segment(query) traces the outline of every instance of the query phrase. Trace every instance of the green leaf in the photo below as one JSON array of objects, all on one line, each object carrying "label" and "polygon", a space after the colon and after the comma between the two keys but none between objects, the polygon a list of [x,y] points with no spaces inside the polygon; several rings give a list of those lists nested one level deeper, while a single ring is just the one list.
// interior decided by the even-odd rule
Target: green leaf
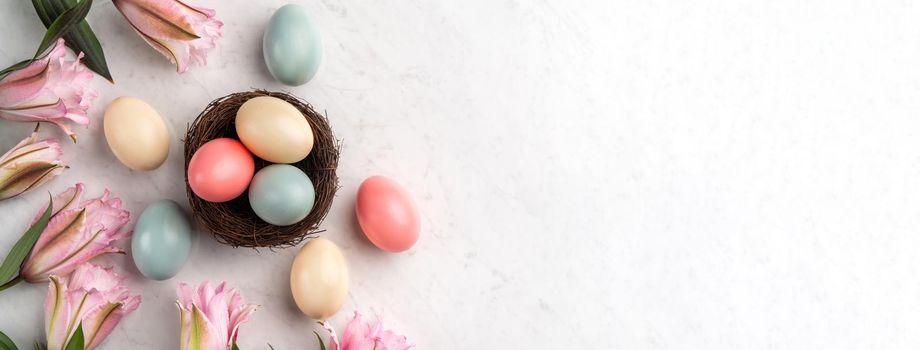
[{"label": "green leaf", "polygon": [[[74,28],[63,36],[65,40],[66,45],[76,52],[83,52],[85,55],[82,62],[85,66],[111,82],[114,82],[108,68],[103,50],[96,36],[87,21],[83,20]],[[76,0],[32,0],[33,6],[42,22],[47,28],[53,23],[54,19],[61,15],[68,9],[76,5]]]},{"label": "green leaf", "polygon": [[4,284],[0,285],[0,291],[2,291],[14,286],[23,281],[23,278],[20,276],[16,276],[15,278],[9,281]]},{"label": "green leaf", "polygon": [[78,325],[78,326],[75,332],[70,339],[69,343],[65,346],[64,350],[84,350],[84,336],[82,327],[82,323]]},{"label": "green leaf", "polygon": [[0,332],[0,350],[18,350],[18,349],[11,339],[2,332]]},{"label": "green leaf", "polygon": [[38,239],[41,233],[46,227],[51,217],[52,209],[52,203],[51,196],[49,193],[49,203],[46,210],[38,221],[33,226],[28,229],[12,248],[0,267],[0,283],[12,282],[19,278],[18,272],[24,261],[31,251]]},{"label": "green leaf", "polygon": [[322,339],[320,335],[315,331],[313,331],[320,345],[320,349],[322,350],[326,350],[326,348]]},{"label": "green leaf", "polygon": [[232,345],[232,350],[240,350],[237,344],[234,342]]},{"label": "green leaf", "polygon": [[72,29],[77,27],[80,22],[84,20],[92,5],[92,0],[82,0],[62,13],[50,24],[34,56],[36,58],[40,56],[60,38]]}]

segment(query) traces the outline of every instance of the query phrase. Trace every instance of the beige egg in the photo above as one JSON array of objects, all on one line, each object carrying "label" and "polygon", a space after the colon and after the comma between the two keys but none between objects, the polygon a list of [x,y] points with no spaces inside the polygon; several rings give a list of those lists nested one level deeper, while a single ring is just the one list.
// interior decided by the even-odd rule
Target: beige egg
[{"label": "beige egg", "polygon": [[259,96],[246,101],[238,110],[235,121],[236,130],[240,140],[253,154],[265,160],[276,163],[295,163],[305,158],[311,152],[314,142],[314,136],[309,123],[298,109],[289,103],[278,98],[267,96]]},{"label": "beige egg", "polygon": [[348,291],[349,280],[347,264],[344,256],[335,243],[323,238],[317,238],[310,241],[303,246],[295,258],[292,266],[290,282],[292,294],[299,309],[305,314],[316,320],[324,320],[333,315],[340,309],[344,302]]},{"label": "beige egg", "polygon": [[105,137],[110,148],[118,160],[130,169],[141,171],[149,171],[157,168],[166,160],[169,150],[169,133],[163,120],[153,107],[138,98],[130,97],[119,97],[112,101],[105,110],[103,123]]}]

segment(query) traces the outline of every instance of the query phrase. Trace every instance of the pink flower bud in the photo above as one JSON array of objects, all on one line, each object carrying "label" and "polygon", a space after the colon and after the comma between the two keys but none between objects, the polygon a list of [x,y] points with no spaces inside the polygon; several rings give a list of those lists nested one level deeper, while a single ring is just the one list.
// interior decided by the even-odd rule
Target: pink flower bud
[{"label": "pink flower bud", "polygon": [[180,0],[112,0],[115,6],[147,43],[176,64],[178,73],[184,73],[188,68],[190,62],[194,61],[202,65],[206,64],[207,52],[216,46],[216,42],[220,37],[223,23],[215,18],[215,12],[211,9],[189,5]]},{"label": "pink flower bud", "polygon": [[[117,198],[110,198],[108,191],[98,198],[81,201],[83,185],[78,183],[75,187],[68,189],[53,199],[52,217],[33,248],[31,253],[23,265],[19,274],[26,282],[35,283],[46,281],[50,275],[63,276],[95,257],[106,253],[123,253],[121,249],[113,245],[116,240],[129,236],[131,232],[121,230],[129,221],[130,213],[122,208],[121,200]],[[40,217],[40,212],[36,217]]]},{"label": "pink flower bud", "polygon": [[49,53],[24,68],[12,72],[0,79],[0,118],[20,122],[49,122],[58,126],[75,140],[75,135],[66,124],[73,122],[82,125],[88,125],[90,120],[87,116],[87,111],[98,93],[89,86],[94,75],[78,61],[83,57],[81,52],[75,60],[65,59],[66,50],[63,39],[59,39]]},{"label": "pink flower bud", "polygon": [[215,289],[206,281],[196,289],[184,283],[179,283],[177,287],[178,299],[176,303],[180,312],[180,349],[227,350],[236,342],[240,325],[248,320],[249,316],[255,311],[256,305],[244,303],[240,294],[236,289],[228,289],[223,281]]},{"label": "pink flower bud", "polygon": [[383,328],[383,322],[379,320],[373,324],[364,320],[361,314],[356,311],[353,318],[347,325],[341,340],[341,350],[405,350],[410,349],[413,345],[409,344],[405,336],[399,335],[390,330]]},{"label": "pink flower bud", "polygon": [[67,167],[59,160],[62,153],[59,143],[56,139],[47,139],[37,142],[37,129],[29,137],[23,140],[0,158],[0,200],[10,198],[26,192],[38,187],[60,174]]},{"label": "pink flower bud", "polygon": [[123,317],[137,309],[141,300],[139,296],[130,294],[129,290],[123,286],[123,279],[113,272],[111,268],[104,268],[90,263],[79,266],[72,274],[65,276],[51,276],[45,303],[45,322],[47,350],[63,350],[78,327],[82,325],[84,340],[84,349],[89,350],[96,348],[117,325]]}]

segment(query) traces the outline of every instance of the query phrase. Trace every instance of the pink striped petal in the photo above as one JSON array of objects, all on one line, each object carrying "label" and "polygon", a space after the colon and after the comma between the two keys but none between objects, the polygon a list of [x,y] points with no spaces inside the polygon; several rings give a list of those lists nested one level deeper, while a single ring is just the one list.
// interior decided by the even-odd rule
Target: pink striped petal
[{"label": "pink striped petal", "polygon": [[65,167],[60,165],[43,161],[24,161],[16,164],[0,168],[0,200],[13,197],[29,191],[38,187],[51,180],[65,170]]},{"label": "pink striped petal", "polygon": [[177,304],[182,308],[189,310],[191,310],[191,305],[195,303],[195,291],[192,287],[185,283],[179,283],[177,286],[177,293],[178,297]]},{"label": "pink striped petal", "polygon": [[85,126],[90,122],[87,113],[92,101],[98,94],[89,86],[94,76],[80,61],[82,53],[74,60],[65,58],[67,53],[63,39],[59,39],[52,50],[45,56],[33,62],[27,67],[13,72],[0,79],[0,118],[22,122],[45,122],[52,123],[60,127],[73,138],[75,137],[68,124],[72,122]]},{"label": "pink striped petal", "polygon": [[[52,216],[53,216],[64,210],[72,209],[79,204],[84,190],[84,185],[81,183],[77,183],[74,187],[70,187],[53,198]],[[44,213],[47,206],[45,206],[36,213],[31,222],[30,226],[36,223]],[[42,242],[41,237],[39,242]],[[36,246],[35,250],[39,249]]]},{"label": "pink striped petal", "polygon": [[[44,60],[40,59],[34,61],[24,68],[16,71],[12,72],[0,79],[0,106],[13,107],[22,105],[25,101],[29,101],[42,92],[45,86],[48,73],[49,60]],[[57,45],[52,51],[57,50]]]},{"label": "pink striped petal", "polygon": [[86,349],[92,349],[98,346],[111,332],[117,325],[124,316],[136,310],[139,306],[141,298],[138,296],[127,297],[127,301],[116,303],[107,303],[105,307],[98,308],[84,317],[83,321]]},{"label": "pink striped petal", "polygon": [[49,350],[61,350],[79,326],[83,325],[85,349],[90,350],[98,346],[124,316],[138,308],[141,297],[131,294],[123,285],[123,278],[114,273],[112,268],[104,268],[91,264],[83,264],[66,277],[50,276],[51,282],[45,306],[45,327]]},{"label": "pink striped petal", "polygon": [[33,132],[29,137],[23,140],[0,158],[0,167],[4,167],[21,161],[34,160],[41,160],[51,162],[60,163],[60,158],[62,151],[59,142],[55,139],[48,139],[38,142],[34,142],[37,138],[37,132]]},{"label": "pink striped petal", "polygon": [[376,323],[372,325],[364,320],[360,313],[356,311],[353,318],[347,325],[342,338],[342,350],[406,350],[412,347],[408,342],[405,336],[399,335],[390,330],[384,329],[382,321],[378,319]]},{"label": "pink striped petal", "polygon": [[69,306],[65,303],[66,287],[58,278],[53,276],[50,280],[45,302],[45,318],[46,342],[49,349],[60,349],[64,347],[67,336],[67,320],[70,320],[72,315],[68,312]]},{"label": "pink striped petal", "polygon": [[57,263],[71,255],[71,251],[82,244],[85,236],[90,234],[84,228],[86,215],[84,210],[75,209],[59,213],[52,218],[40,237],[22,268],[20,274],[27,282],[34,283],[41,282],[48,278],[48,271],[56,267]]},{"label": "pink striped petal", "polygon": [[130,231],[122,230],[130,219],[130,213],[121,208],[121,201],[117,198],[109,198],[108,190],[101,197],[87,200],[75,205],[83,190],[81,183],[59,195],[54,208],[62,210],[53,216],[40,236],[29,257],[21,269],[21,275],[26,281],[34,283],[45,280],[51,274],[65,275],[86,262],[102,254],[119,253],[124,252],[114,245],[115,241],[130,236]]},{"label": "pink striped petal", "polygon": [[236,342],[238,337],[240,327],[243,323],[247,322],[252,313],[256,311],[257,305],[247,304],[234,309],[230,314],[230,330],[229,339],[231,344]]},{"label": "pink striped petal", "polygon": [[215,328],[213,322],[210,321],[203,311],[193,304],[191,326],[198,331],[196,332],[191,332],[190,341],[193,344],[197,344],[191,348],[206,350],[223,350],[227,349],[226,345],[220,333]]},{"label": "pink striped petal", "polygon": [[112,0],[116,7],[147,43],[177,65],[177,72],[182,73],[187,70],[190,62],[194,61],[202,65],[206,64],[207,53],[216,46],[216,41],[220,38],[222,23],[214,18],[215,12],[211,9],[193,6],[177,0]]},{"label": "pink striped petal", "polygon": [[[178,284],[177,289],[178,300],[176,302],[180,312],[180,341],[181,349],[205,349],[226,350],[235,342],[239,333],[240,325],[248,320],[249,316],[255,311],[256,306],[251,304],[244,304],[239,293],[236,289],[230,288],[223,282],[214,287],[206,281],[194,288],[184,283]],[[205,327],[208,333],[206,337],[194,338],[193,335],[197,333],[193,327]]]}]

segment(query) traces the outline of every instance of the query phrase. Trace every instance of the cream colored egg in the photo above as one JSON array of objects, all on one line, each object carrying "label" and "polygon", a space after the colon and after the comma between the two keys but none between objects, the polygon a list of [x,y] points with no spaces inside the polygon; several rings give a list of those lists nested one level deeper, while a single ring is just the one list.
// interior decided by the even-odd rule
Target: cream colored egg
[{"label": "cream colored egg", "polygon": [[295,163],[305,158],[312,149],[314,141],[313,133],[309,123],[298,109],[286,101],[271,96],[259,96],[246,101],[238,110],[235,121],[236,130],[240,140],[253,154],[265,160],[276,163]]},{"label": "cream colored egg", "polygon": [[317,320],[324,320],[333,315],[340,309],[345,300],[349,284],[348,267],[344,256],[335,243],[323,238],[317,238],[310,241],[303,246],[295,258],[292,266],[290,282],[292,294],[297,305],[303,313]]},{"label": "cream colored egg", "polygon": [[141,171],[149,171],[157,168],[166,160],[169,150],[169,133],[164,122],[158,113],[147,103],[137,98],[131,97],[119,97],[110,103],[105,110],[103,123],[105,137],[110,148],[118,160],[130,169]]}]

